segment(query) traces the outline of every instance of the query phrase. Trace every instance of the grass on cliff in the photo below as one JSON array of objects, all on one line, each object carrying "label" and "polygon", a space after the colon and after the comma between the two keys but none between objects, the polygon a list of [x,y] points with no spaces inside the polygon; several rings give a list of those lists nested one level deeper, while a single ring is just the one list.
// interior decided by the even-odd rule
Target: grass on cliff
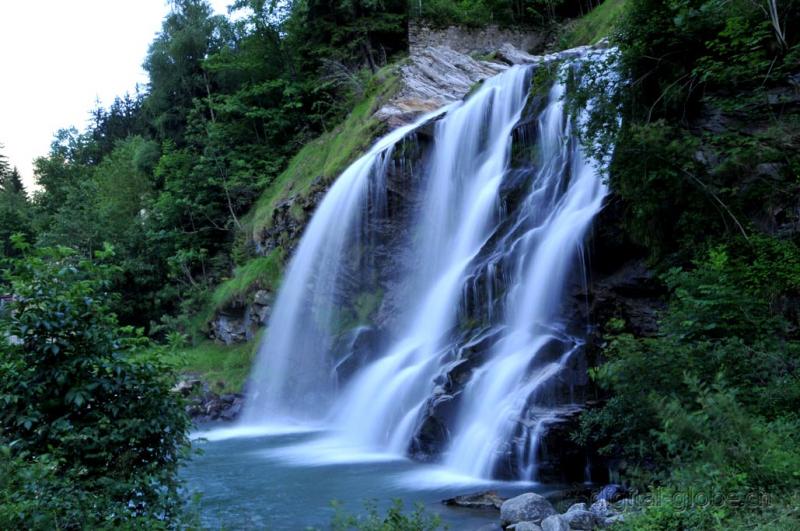
[{"label": "grass on cliff", "polygon": [[397,64],[392,64],[383,68],[373,75],[367,84],[364,98],[354,108],[345,120],[338,126],[305,145],[291,160],[286,170],[282,173],[264,190],[250,214],[244,220],[245,225],[257,239],[260,232],[270,227],[275,207],[283,201],[293,196],[301,196],[308,192],[312,185],[318,182],[327,182],[335,178],[353,161],[367,150],[384,128],[384,124],[372,116],[376,110],[385,102],[395,94],[399,86],[396,70]]},{"label": "grass on cliff", "polygon": [[567,24],[559,40],[559,48],[564,49],[574,48],[578,46],[594,44],[603,38],[608,36],[612,33],[619,18],[624,12],[626,5],[626,0],[606,0],[586,15]]},{"label": "grass on cliff", "polygon": [[[397,72],[398,63],[383,68],[373,75],[366,84],[364,97],[341,124],[305,145],[291,160],[288,167],[265,189],[251,211],[243,220],[245,230],[255,238],[272,225],[275,208],[289,198],[305,195],[316,182],[331,182],[353,161],[367,150],[385,127],[383,123],[373,117],[378,108],[396,93],[399,87]],[[275,250],[266,256],[254,258],[236,268],[232,277],[219,285],[213,293],[207,310],[200,313],[203,324],[212,318],[215,312],[256,289],[277,290],[286,257],[283,250]]]},{"label": "grass on cliff", "polygon": [[165,354],[163,360],[173,366],[179,373],[194,376],[208,383],[212,391],[219,393],[240,392],[251,370],[253,361],[260,342],[261,332],[253,340],[247,343],[228,346],[223,344],[208,340],[193,346],[176,348]]},{"label": "grass on cliff", "polygon": [[250,292],[256,289],[265,289],[271,291],[276,291],[281,278],[285,252],[281,249],[275,249],[265,256],[254,258],[243,265],[236,268],[233,277],[222,282],[215,290],[210,300],[214,310],[218,310],[235,300],[240,300]]}]

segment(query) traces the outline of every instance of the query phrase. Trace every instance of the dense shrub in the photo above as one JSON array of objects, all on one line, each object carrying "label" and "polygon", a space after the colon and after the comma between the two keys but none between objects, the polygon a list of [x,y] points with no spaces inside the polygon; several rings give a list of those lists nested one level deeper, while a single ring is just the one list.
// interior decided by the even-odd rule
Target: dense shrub
[{"label": "dense shrub", "polygon": [[35,251],[19,244],[26,256],[6,263],[4,278],[14,296],[0,322],[0,443],[6,456],[0,493],[5,522],[30,520],[32,527],[44,529],[147,522],[147,527],[172,525],[182,509],[177,470],[186,448],[188,423],[179,397],[171,391],[173,376],[160,362],[133,356],[135,350],[148,345],[139,332],[118,326],[116,318],[109,310],[109,268],[99,263],[111,254],[110,248],[97,254],[96,261],[80,258],[66,248],[46,248]]}]

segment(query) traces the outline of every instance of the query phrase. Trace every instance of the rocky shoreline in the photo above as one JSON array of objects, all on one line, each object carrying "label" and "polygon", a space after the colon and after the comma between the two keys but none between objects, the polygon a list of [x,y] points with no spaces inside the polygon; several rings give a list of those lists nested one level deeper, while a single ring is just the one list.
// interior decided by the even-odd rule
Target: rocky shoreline
[{"label": "rocky shoreline", "polygon": [[625,520],[625,514],[635,509],[633,499],[626,497],[629,493],[622,485],[610,484],[604,487],[593,496],[594,502],[589,505],[585,502],[573,503],[564,513],[559,513],[550,501],[542,495],[531,492],[504,499],[493,491],[474,493],[444,500],[443,504],[471,509],[493,510],[499,511],[499,522],[483,525],[476,531],[589,531],[608,527]]},{"label": "rocky shoreline", "polygon": [[210,390],[208,384],[196,378],[186,378],[178,382],[173,391],[182,395],[186,400],[185,410],[192,420],[198,423],[214,421],[233,421],[240,415],[244,405],[245,395],[241,393],[227,393],[219,394]]}]

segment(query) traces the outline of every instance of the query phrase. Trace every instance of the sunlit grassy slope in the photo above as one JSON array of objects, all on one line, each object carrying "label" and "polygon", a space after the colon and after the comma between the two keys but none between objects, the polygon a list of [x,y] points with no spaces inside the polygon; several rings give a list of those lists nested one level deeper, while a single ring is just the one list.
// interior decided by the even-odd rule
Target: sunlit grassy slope
[{"label": "sunlit grassy slope", "polygon": [[571,22],[565,27],[559,42],[559,47],[565,49],[583,45],[593,44],[612,33],[616,22],[625,10],[626,0],[607,0],[583,17]]}]

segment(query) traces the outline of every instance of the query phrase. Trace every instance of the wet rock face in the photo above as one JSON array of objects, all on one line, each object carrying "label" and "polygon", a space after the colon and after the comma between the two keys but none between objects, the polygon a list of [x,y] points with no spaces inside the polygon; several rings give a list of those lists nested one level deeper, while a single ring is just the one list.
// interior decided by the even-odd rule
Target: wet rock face
[{"label": "wet rock face", "polygon": [[208,392],[191,398],[186,408],[187,412],[192,419],[198,422],[207,422],[220,420],[225,421],[233,421],[240,415],[244,405],[244,395],[237,393],[219,395],[212,392]]},{"label": "wet rock face", "polygon": [[273,301],[273,294],[265,290],[259,290],[248,297],[248,302],[231,304],[216,315],[209,325],[210,329],[209,337],[229,345],[252,340],[259,330],[268,319],[271,312]]},{"label": "wet rock face", "polygon": [[178,382],[172,391],[180,394],[187,399],[186,412],[192,419],[198,422],[205,422],[221,420],[226,421],[232,421],[239,417],[244,405],[244,395],[237,393],[230,393],[220,395],[209,390],[208,385],[196,378],[188,377]]}]

